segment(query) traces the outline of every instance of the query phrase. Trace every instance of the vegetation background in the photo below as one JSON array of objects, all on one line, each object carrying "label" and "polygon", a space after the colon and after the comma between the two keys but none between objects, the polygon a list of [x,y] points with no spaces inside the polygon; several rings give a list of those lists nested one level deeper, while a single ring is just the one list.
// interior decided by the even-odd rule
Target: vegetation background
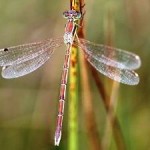
[{"label": "vegetation background", "polygon": [[[141,68],[137,71],[140,77],[140,81],[139,85],[135,86],[120,85],[115,98],[117,101],[116,112],[124,137],[127,149],[130,150],[148,150],[150,146],[150,88],[150,66],[149,68],[150,61],[149,57],[150,53],[150,0],[144,0],[141,1],[137,0],[88,0],[85,7],[86,11],[85,18],[85,26],[86,38],[97,43],[111,43],[113,46],[128,50],[138,54],[141,58],[142,62]],[[68,104],[66,102],[66,109],[63,127],[63,137],[59,148],[53,147],[53,138],[55,130],[59,89],[62,67],[64,56],[65,46],[57,50],[50,61],[49,61],[42,67],[33,73],[18,79],[8,80],[0,78],[0,149],[7,150],[30,150],[67,149],[67,144],[68,140],[67,135],[67,108]],[[37,41],[51,37],[57,37],[63,35],[64,31],[65,19],[62,18],[62,12],[69,9],[69,1],[45,0],[41,1],[31,0],[0,0],[0,48]],[[106,131],[107,122],[105,109],[100,97],[90,72],[89,71],[90,79],[91,91],[93,98],[94,115],[96,116],[96,123],[102,142],[109,132]],[[90,149],[85,124],[85,117],[82,108],[82,103],[80,100],[79,105],[79,149]],[[111,138],[108,149],[113,150],[117,149],[113,138]],[[99,77],[103,80],[104,84],[109,84],[110,81],[100,73]],[[113,92],[108,90],[108,93]]]}]

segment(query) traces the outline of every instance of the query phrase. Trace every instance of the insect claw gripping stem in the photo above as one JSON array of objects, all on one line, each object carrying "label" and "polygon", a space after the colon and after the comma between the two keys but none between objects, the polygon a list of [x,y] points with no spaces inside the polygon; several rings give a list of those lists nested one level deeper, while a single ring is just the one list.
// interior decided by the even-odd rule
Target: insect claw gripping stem
[{"label": "insect claw gripping stem", "polygon": [[82,10],[84,8],[86,4],[84,3],[85,4],[81,5],[80,10]]},{"label": "insect claw gripping stem", "polygon": [[[86,4],[85,3],[80,5],[80,10],[82,15],[81,20],[84,16],[86,11],[84,11],[86,10],[82,8],[84,8]],[[82,10],[82,11],[81,12],[81,10]]]},{"label": "insect claw gripping stem", "polygon": [[86,13],[86,10],[84,10],[84,13],[83,11],[81,19],[83,19]]}]

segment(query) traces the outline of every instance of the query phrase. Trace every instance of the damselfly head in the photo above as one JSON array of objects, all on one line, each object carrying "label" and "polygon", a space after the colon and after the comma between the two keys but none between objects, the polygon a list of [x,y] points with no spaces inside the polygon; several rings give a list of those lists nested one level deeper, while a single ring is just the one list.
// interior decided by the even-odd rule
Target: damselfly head
[{"label": "damselfly head", "polygon": [[74,10],[70,10],[63,12],[63,17],[65,18],[72,19],[70,18],[77,20],[81,18],[81,13]]}]

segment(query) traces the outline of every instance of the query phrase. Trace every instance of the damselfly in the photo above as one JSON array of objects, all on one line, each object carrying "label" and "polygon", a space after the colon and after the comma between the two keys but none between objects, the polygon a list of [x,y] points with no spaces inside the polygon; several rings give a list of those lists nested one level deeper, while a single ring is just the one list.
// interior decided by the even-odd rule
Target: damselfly
[{"label": "damselfly", "polygon": [[45,63],[52,55],[55,49],[59,47],[63,44],[65,44],[67,48],[66,49],[62,75],[61,82],[59,101],[59,110],[57,120],[57,125],[55,133],[55,145],[59,145],[61,138],[61,134],[63,118],[65,98],[66,88],[68,75],[68,71],[70,62],[70,57],[72,45],[76,45],[83,50],[85,57],[92,66],[98,71],[108,77],[116,81],[126,84],[130,85],[134,85],[138,84],[139,80],[138,74],[132,70],[139,68],[141,64],[140,58],[136,54],[122,50],[103,45],[95,44],[87,40],[78,38],[76,30],[79,27],[76,22],[78,20],[82,17],[81,13],[74,10],[64,11],[63,15],[67,20],[64,36],[59,38],[53,39],[53,38],[34,43],[27,44],[6,48],[0,49],[0,66],[2,66],[2,76],[7,79],[20,77],[30,73],[37,69]]}]

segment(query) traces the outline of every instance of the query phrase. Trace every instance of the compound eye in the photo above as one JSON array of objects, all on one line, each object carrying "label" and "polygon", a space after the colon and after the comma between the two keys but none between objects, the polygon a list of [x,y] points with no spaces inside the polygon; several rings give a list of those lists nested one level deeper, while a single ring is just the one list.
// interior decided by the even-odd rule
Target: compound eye
[{"label": "compound eye", "polygon": [[63,16],[64,18],[68,18],[69,14],[68,11],[64,11],[66,12],[63,12]]},{"label": "compound eye", "polygon": [[76,17],[76,19],[80,19],[81,17],[81,13],[79,12],[77,12]]}]

